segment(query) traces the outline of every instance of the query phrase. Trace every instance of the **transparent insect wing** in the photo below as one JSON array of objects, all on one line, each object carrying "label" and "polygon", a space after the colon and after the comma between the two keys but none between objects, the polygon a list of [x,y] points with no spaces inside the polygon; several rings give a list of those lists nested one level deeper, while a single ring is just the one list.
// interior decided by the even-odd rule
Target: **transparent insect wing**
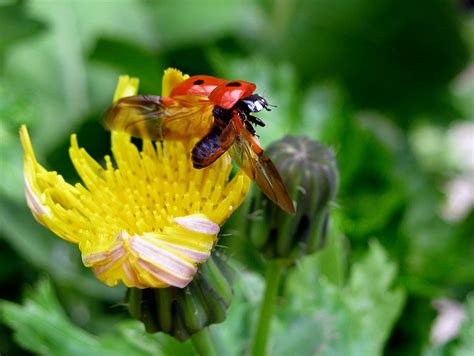
[{"label": "transparent insect wing", "polygon": [[287,213],[291,214],[295,214],[295,208],[286,188],[276,167],[260,146],[253,136],[234,118],[232,121],[237,128],[239,134],[233,144],[229,149],[229,153],[234,161],[258,186],[265,195]]},{"label": "transparent insect wing", "polygon": [[171,140],[182,140],[197,137],[202,137],[208,133],[211,128],[213,123],[212,110],[212,103],[197,96],[191,96],[176,98],[176,99],[145,95],[127,97],[121,99],[106,113],[105,122],[106,126],[111,130],[122,131],[126,132],[135,137],[156,140],[170,139]]}]

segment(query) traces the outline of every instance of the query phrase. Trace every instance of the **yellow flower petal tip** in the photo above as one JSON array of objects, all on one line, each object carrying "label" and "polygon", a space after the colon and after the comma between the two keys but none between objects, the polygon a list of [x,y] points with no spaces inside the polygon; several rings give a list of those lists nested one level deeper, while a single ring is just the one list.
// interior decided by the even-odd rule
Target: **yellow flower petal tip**
[{"label": "yellow flower petal tip", "polygon": [[113,102],[117,102],[120,98],[125,97],[136,95],[136,94],[138,90],[139,83],[139,79],[137,78],[131,77],[127,75],[123,75],[119,77],[119,78],[114,97]]},{"label": "yellow flower petal tip", "polygon": [[186,79],[190,77],[189,76],[184,74],[179,70],[174,68],[169,68],[164,71],[164,75],[162,81],[162,95],[166,97],[168,97],[175,86]]},{"label": "yellow flower petal tip", "polygon": [[[112,287],[122,282],[127,286],[141,288],[184,287],[193,279],[199,265],[209,257],[221,226],[235,209],[242,203],[249,189],[250,181],[241,171],[229,180],[232,167],[229,157],[224,155],[209,167],[197,170],[193,167],[187,143],[164,141],[160,145],[144,139],[141,151],[132,143],[129,135],[119,132],[112,132],[112,145],[113,159],[106,155],[104,168],[79,145],[76,135],[71,135],[71,145],[69,152],[72,162],[83,183],[72,185],[66,182],[60,174],[48,171],[37,162],[26,127],[22,125],[20,132],[24,153],[25,196],[29,207],[37,220],[60,237],[79,246],[84,264],[92,268],[99,280]],[[137,93],[139,79],[123,76],[119,79],[114,100]],[[185,77],[178,70],[170,69],[166,71],[168,89]]]}]

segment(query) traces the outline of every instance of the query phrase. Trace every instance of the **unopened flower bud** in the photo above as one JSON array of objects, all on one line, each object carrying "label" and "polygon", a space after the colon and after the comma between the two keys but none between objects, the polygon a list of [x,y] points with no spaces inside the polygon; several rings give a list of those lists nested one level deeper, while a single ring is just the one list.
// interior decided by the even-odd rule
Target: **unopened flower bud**
[{"label": "unopened flower bud", "polygon": [[288,136],[270,145],[266,151],[276,166],[296,207],[296,215],[287,214],[273,204],[260,192],[256,192],[250,215],[252,222],[249,226],[248,235],[254,245],[271,258],[284,258],[293,261],[301,255],[313,253],[324,244],[329,217],[330,203],[335,197],[338,186],[338,169],[334,154],[331,150],[317,142],[306,137],[292,137]]},{"label": "unopened flower bud", "polygon": [[231,285],[234,272],[222,258],[213,253],[206,263],[201,265],[196,276],[190,284],[184,288],[173,287],[152,289],[129,288],[127,293],[126,300],[129,312],[132,317],[143,322],[147,332],[153,333],[162,331],[182,341],[212,324],[221,322],[225,319],[227,310],[231,302],[232,296],[232,289]]}]

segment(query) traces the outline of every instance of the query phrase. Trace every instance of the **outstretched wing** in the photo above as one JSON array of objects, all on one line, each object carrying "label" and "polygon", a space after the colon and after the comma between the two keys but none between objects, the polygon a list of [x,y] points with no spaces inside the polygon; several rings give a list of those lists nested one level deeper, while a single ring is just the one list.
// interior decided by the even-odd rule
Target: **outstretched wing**
[{"label": "outstretched wing", "polygon": [[209,132],[213,124],[212,107],[212,103],[205,98],[194,96],[186,96],[171,98],[148,95],[140,95],[122,98],[106,112],[105,123],[109,129],[119,131],[124,131],[135,137],[156,140],[170,139],[171,140],[181,140],[204,136]]},{"label": "outstretched wing", "polygon": [[286,188],[276,167],[257,142],[256,137],[246,130],[239,118],[234,116],[231,123],[235,126],[240,133],[229,150],[230,155],[234,161],[258,186],[265,195],[287,213],[291,214],[295,214],[295,208]]}]

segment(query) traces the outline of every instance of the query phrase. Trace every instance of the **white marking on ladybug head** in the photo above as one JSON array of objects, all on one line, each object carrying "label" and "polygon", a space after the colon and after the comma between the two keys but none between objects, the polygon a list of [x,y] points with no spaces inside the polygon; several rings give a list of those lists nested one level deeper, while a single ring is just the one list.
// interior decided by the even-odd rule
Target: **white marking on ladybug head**
[{"label": "white marking on ladybug head", "polygon": [[268,102],[262,97],[257,94],[254,94],[246,98],[242,99],[242,101],[247,107],[250,112],[258,112],[264,109],[270,110],[268,108]]}]

